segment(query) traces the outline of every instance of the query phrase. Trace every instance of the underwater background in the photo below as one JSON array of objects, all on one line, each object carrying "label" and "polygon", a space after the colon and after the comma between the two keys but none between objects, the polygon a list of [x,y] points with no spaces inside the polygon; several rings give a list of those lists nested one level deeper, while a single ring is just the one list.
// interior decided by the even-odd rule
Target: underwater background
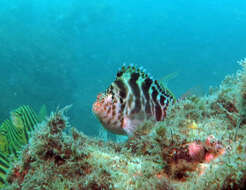
[{"label": "underwater background", "polygon": [[245,56],[246,50],[246,0],[222,0],[202,1],[192,0],[188,1],[182,0],[157,0],[153,1],[147,0],[87,0],[82,1],[74,0],[31,0],[27,1],[15,0],[0,0],[0,89],[1,94],[0,103],[0,121],[9,117],[9,112],[19,106],[25,104],[31,105],[36,111],[45,103],[49,111],[55,110],[57,106],[73,105],[70,111],[70,123],[89,135],[97,135],[100,124],[91,111],[91,107],[98,93],[104,91],[114,79],[117,71],[124,63],[142,66],[156,79],[160,79],[171,73],[177,73],[177,76],[168,82],[168,86],[176,96],[180,97],[190,92],[200,95],[207,94],[210,85],[218,85],[225,76],[236,71],[239,67],[235,62]]}]

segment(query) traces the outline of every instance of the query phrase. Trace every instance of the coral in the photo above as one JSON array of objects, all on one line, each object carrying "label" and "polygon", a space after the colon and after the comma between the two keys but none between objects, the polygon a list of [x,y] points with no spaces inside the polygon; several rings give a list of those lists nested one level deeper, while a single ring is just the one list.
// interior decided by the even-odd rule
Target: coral
[{"label": "coral", "polygon": [[240,78],[241,78],[239,86],[240,86],[240,95],[239,93],[240,99],[239,105],[240,109],[241,121],[242,123],[246,123],[246,59],[242,60],[238,63],[243,67],[243,69],[240,73]]},{"label": "coral", "polygon": [[198,170],[201,174],[203,171],[202,164],[200,163],[208,163],[215,159],[219,156],[224,154],[225,153],[225,149],[221,144],[219,141],[215,140],[213,136],[209,136],[204,142],[198,141],[193,142],[189,143],[176,147],[173,148],[167,147],[163,150],[163,160],[167,160],[167,165],[165,169],[170,178],[177,180],[184,181],[189,177],[187,173]]},{"label": "coral", "polygon": [[164,190],[174,189],[178,190],[189,189],[214,189],[229,190],[244,189],[246,185],[246,141],[245,104],[246,81],[245,60],[241,62],[243,69],[235,75],[226,77],[219,88],[211,89],[210,94],[203,97],[191,96],[178,101],[167,110],[167,115],[164,121],[155,123],[148,121],[142,123],[131,137],[125,142],[118,143],[101,141],[87,136],[73,128],[68,133],[66,128],[70,128],[68,120],[64,113],[66,109],[58,110],[51,114],[49,118],[38,125],[35,129],[29,143],[21,152],[21,156],[12,166],[9,172],[5,189],[72,189],[102,189],[107,190],[136,189],[147,190],[151,189]]}]

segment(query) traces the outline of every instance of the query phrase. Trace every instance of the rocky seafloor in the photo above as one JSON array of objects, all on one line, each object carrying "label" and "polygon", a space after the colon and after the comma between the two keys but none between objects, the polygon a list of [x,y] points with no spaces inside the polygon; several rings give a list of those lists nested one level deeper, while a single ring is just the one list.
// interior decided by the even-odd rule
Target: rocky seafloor
[{"label": "rocky seafloor", "polygon": [[137,189],[144,190],[192,190],[219,189],[223,190],[242,189],[246,188],[246,60],[239,61],[243,68],[233,75],[226,77],[219,87],[211,89],[208,95],[202,97],[192,96],[181,99],[169,108],[165,120],[157,123],[145,122],[140,126],[133,136],[123,143],[107,142],[86,136],[69,125],[66,109],[57,110],[48,118],[37,126],[29,142],[24,148],[19,159],[13,163],[7,177],[7,183],[2,189],[21,189],[28,190],[38,189],[43,190],[47,189],[52,190],[62,189],[67,190],[87,189],[92,190],[133,190]]}]

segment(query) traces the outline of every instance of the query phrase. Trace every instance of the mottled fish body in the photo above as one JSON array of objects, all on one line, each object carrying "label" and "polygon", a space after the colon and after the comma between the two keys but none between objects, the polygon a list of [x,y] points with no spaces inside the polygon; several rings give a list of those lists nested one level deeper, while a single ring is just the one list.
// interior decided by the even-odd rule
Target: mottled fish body
[{"label": "mottled fish body", "polygon": [[141,122],[147,120],[162,121],[166,115],[166,111],[168,106],[175,101],[175,99],[171,92],[165,87],[159,84],[157,80],[154,80],[150,77],[143,71],[132,66],[123,66],[118,72],[115,80],[104,93],[100,93],[97,97],[97,99],[93,106],[92,110],[105,128],[113,133],[124,135],[132,136],[134,132]]}]

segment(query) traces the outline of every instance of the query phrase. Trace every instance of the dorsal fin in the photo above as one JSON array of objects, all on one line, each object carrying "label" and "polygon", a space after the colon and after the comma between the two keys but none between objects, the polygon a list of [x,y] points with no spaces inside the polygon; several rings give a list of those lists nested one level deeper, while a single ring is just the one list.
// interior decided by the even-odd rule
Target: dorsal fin
[{"label": "dorsal fin", "polygon": [[167,75],[166,75],[160,79],[159,78],[159,82],[162,86],[167,88],[168,87],[168,83],[170,79],[171,80],[177,77],[178,76],[178,72],[175,72],[171,73]]},{"label": "dorsal fin", "polygon": [[38,117],[39,122],[41,122],[46,118],[48,114],[47,115],[48,111],[47,113],[47,108],[45,104],[43,104],[40,109],[38,116]]},{"label": "dorsal fin", "polygon": [[[169,95],[173,97],[174,99],[174,94],[167,88],[166,84],[153,79],[153,77],[146,73],[144,69],[135,67],[136,66],[131,65],[127,66],[123,65],[119,71],[117,73],[115,81],[120,80],[128,80],[131,76],[134,72],[135,73],[139,74],[139,76],[138,80],[140,83],[146,80],[147,79],[151,79],[149,80],[153,81],[153,85],[155,85],[159,91]],[[176,77],[178,73],[176,72],[177,73],[172,73],[166,77],[161,80],[163,80],[167,81],[172,78]]]},{"label": "dorsal fin", "polygon": [[139,77],[146,78],[153,78],[149,76],[148,76],[142,68],[138,68],[132,65],[127,66],[123,65],[119,71],[118,71],[116,76],[116,80],[120,78],[128,76],[132,74],[133,73],[137,73],[141,76]]}]

